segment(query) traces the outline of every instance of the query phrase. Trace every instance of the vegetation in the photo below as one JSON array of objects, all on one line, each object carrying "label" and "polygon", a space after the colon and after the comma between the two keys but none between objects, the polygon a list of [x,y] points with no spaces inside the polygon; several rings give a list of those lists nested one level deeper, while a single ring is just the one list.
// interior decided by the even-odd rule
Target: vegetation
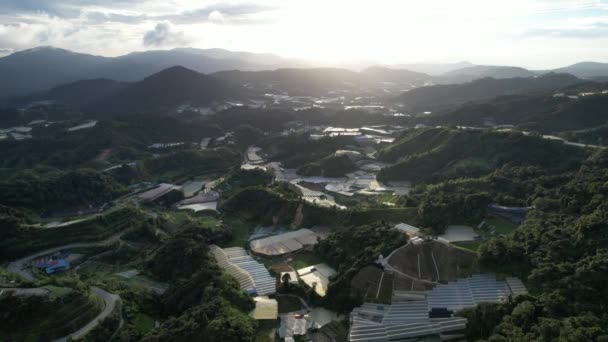
[{"label": "vegetation", "polygon": [[10,294],[0,297],[0,312],[6,313],[0,321],[0,339],[10,341],[23,341],[52,340],[67,335],[85,324],[97,315],[101,311],[103,304],[102,300],[88,290],[77,291],[66,291],[64,295],[57,296],[43,295],[21,296]]},{"label": "vegetation", "polygon": [[148,265],[152,273],[161,278],[177,280],[161,298],[164,313],[171,316],[143,340],[147,341],[177,341],[192,340],[215,341],[251,341],[255,335],[256,322],[246,314],[254,307],[253,301],[239,287],[236,281],[223,274],[208,252],[208,244],[223,239],[226,235],[221,232],[211,232],[207,230],[193,227],[178,234],[161,248]]},{"label": "vegetation", "polygon": [[[431,128],[406,134],[392,145],[380,153],[380,158],[387,161],[397,161],[396,165],[382,169],[378,176],[382,181],[399,180],[406,180],[422,182],[436,182],[442,180],[463,177],[479,177],[505,165],[518,166],[537,166],[557,172],[564,171],[577,166],[579,162],[583,160],[587,152],[577,147],[565,145],[561,142],[548,140],[513,132],[500,132],[469,130],[460,130],[448,128]],[[429,144],[424,146],[427,140],[431,140]],[[397,160],[398,156],[404,157]]]},{"label": "vegetation", "polygon": [[302,175],[307,176],[341,177],[348,173],[355,171],[357,168],[356,164],[346,155],[338,156],[333,155],[321,159],[315,162],[306,164],[299,168],[297,172]]},{"label": "vegetation", "polygon": [[315,247],[315,251],[324,260],[337,270],[338,274],[332,277],[324,302],[326,306],[338,312],[347,312],[356,306],[363,299],[351,297],[350,285],[352,279],[360,269],[374,262],[381,254],[388,255],[391,251],[407,242],[407,236],[389,226],[378,224],[346,228],[333,232],[328,238],[319,242]]},{"label": "vegetation", "polygon": [[188,278],[210,262],[208,244],[213,241],[220,241],[226,237],[226,232],[223,230],[213,230],[196,226],[190,226],[177,234],[157,250],[153,258],[149,261],[148,266],[151,273],[157,278],[165,281],[170,280],[174,281],[183,278]]},{"label": "vegetation", "polygon": [[83,342],[104,342],[110,340],[112,336],[116,333],[120,323],[121,307],[120,305],[117,305],[112,313],[107,317],[96,327],[89,333],[84,336]]},{"label": "vegetation", "polygon": [[225,172],[235,166],[240,164],[240,156],[233,150],[225,148],[210,150],[185,150],[162,156],[155,158],[147,159],[144,163],[146,170],[158,179],[163,179],[172,181],[188,179],[195,176],[206,175]]},{"label": "vegetation", "polygon": [[293,187],[286,184],[275,184],[271,186],[263,188],[260,187],[246,188],[238,192],[223,203],[221,209],[228,214],[236,214],[246,220],[253,220],[258,222],[276,224],[288,224],[292,223],[296,210],[299,205],[300,201],[298,193]]},{"label": "vegetation", "polygon": [[481,127],[487,124],[506,125],[512,125],[525,130],[546,133],[574,131],[570,133],[564,133],[564,137],[578,139],[590,139],[605,138],[605,130],[595,128],[604,125],[607,121],[604,110],[608,100],[608,96],[604,95],[586,96],[574,100],[564,97],[552,97],[553,94],[533,95],[528,95],[508,96],[500,97],[487,102],[479,103],[469,103],[440,114],[421,118],[421,122],[431,125],[457,125]]},{"label": "vegetation", "polygon": [[[81,326],[101,308],[99,299],[88,290],[95,285],[121,297],[122,306],[84,340],[203,341],[248,341],[267,338],[269,328],[246,315],[255,305],[235,280],[223,272],[209,252],[209,245],[246,247],[252,228],[262,224],[295,227],[330,226],[330,236],[308,251],[294,255],[289,264],[275,265],[275,272],[326,262],[338,271],[331,280],[326,298],[313,297],[311,302],[345,314],[363,300],[389,303],[394,283],[411,284],[411,289],[424,290],[424,285],[383,272],[373,261],[407,243],[407,237],[392,227],[402,221],[421,227],[426,235],[440,235],[449,224],[486,225],[480,232],[489,241],[448,245],[429,243],[398,250],[406,255],[396,267],[427,280],[449,281],[478,270],[478,255],[482,268],[523,278],[532,293],[497,304],[484,304],[461,313],[469,322],[465,333],[468,340],[509,341],[579,341],[608,340],[607,292],[608,248],[608,150],[577,147],[538,135],[551,133],[581,143],[606,144],[606,96],[600,95],[573,100],[550,96],[557,88],[569,94],[603,87],[566,75],[550,74],[535,78],[483,79],[460,85],[421,87],[403,94],[404,109],[410,112],[433,110],[433,114],[408,118],[380,115],[357,110],[344,110],[337,104],[297,111],[267,100],[263,109],[238,106],[204,117],[192,112],[170,117],[149,114],[174,111],[176,104],[204,105],[242,91],[241,84],[273,81],[287,86],[290,95],[324,91],[349,79],[348,90],[398,74],[374,67],[360,74],[333,69],[249,73],[236,71],[207,76],[176,67],[134,84],[120,84],[105,80],[73,84],[51,91],[60,98],[79,89],[82,96],[72,104],[83,109],[97,100],[95,89],[115,100],[104,115],[125,110],[145,113],[100,120],[95,127],[71,132],[66,129],[82,122],[82,114],[59,106],[24,110],[0,109],[0,125],[18,125],[35,118],[66,121],[33,128],[33,140],[0,140],[0,259],[6,261],[49,248],[84,242],[74,253],[84,254],[78,269],[49,277],[35,270],[35,282],[25,281],[2,267],[0,281],[5,286],[42,286],[48,293],[42,296],[0,295],[0,340],[52,340]],[[240,169],[242,154],[250,145],[262,146],[265,158],[309,176],[342,176],[359,168],[347,155],[336,156],[335,151],[357,143],[351,136],[311,139],[305,128],[317,125],[348,127],[392,123],[408,126],[421,122],[432,127],[406,130],[393,142],[378,150],[378,159],[389,164],[378,175],[379,181],[408,180],[416,185],[407,195],[335,196],[348,210],[317,207],[303,200],[299,189],[288,183],[275,183],[271,172]],[[151,204],[135,209],[118,197],[126,194],[131,185],[145,181],[174,183],[223,177],[218,186],[221,216],[209,217]],[[520,226],[488,215],[488,204],[533,208]],[[40,228],[50,214],[76,215],[81,210],[96,212],[98,207],[106,210],[60,228]],[[533,133],[435,126],[439,124],[478,126],[505,123]],[[332,323],[321,330],[337,340],[346,340],[348,323]],[[309,297],[315,292],[290,284],[278,290]],[[281,296],[280,312],[298,309],[301,303]],[[145,104],[136,99],[163,91],[169,83],[177,86]],[[230,138],[213,140],[209,148],[200,150],[199,141],[224,135]],[[428,76],[402,71],[399,75],[423,82]],[[184,143],[165,149],[150,149],[150,143]],[[141,274],[128,279],[115,273],[135,269]],[[123,328],[114,336],[121,317],[125,319]],[[409,262],[417,255],[423,266]]]},{"label": "vegetation", "polygon": [[587,144],[600,145],[605,146],[608,142],[608,124],[604,124],[588,129],[566,132],[561,133],[560,136],[570,141]]},{"label": "vegetation", "polygon": [[247,187],[262,186],[268,185],[272,182],[273,176],[270,172],[259,169],[245,170],[239,168],[231,173],[217,188],[222,191],[224,196],[229,196]]},{"label": "vegetation", "polygon": [[58,171],[42,174],[38,174],[29,170],[17,172],[11,176],[0,181],[0,203],[16,207],[24,207],[44,211],[48,210],[72,208],[86,208],[103,204],[115,198],[127,190],[114,179],[108,175],[90,170],[80,169],[80,170],[64,172]]},{"label": "vegetation", "polygon": [[14,232],[0,241],[0,257],[4,260],[11,260],[19,256],[22,256],[29,252],[40,251],[48,248],[55,247],[77,242],[95,242],[103,240],[115,234],[137,226],[142,223],[142,217],[140,212],[131,208],[124,208],[97,217],[93,219],[76,223],[57,229],[50,229],[27,227],[22,226],[12,230]]},{"label": "vegetation", "polygon": [[568,74],[559,74],[551,73],[539,77],[519,78],[507,78],[503,79],[491,78],[484,78],[463,84],[458,84],[438,85],[430,87],[419,87],[406,92],[398,99],[408,106],[409,109],[417,112],[431,110],[444,109],[456,105],[472,101],[482,101],[492,99],[499,96],[549,92],[568,86],[583,82],[582,80]]},{"label": "vegetation", "polygon": [[317,254],[306,251],[303,251],[293,256],[292,260],[288,264],[296,270],[306,267],[311,266],[317,264],[324,262]]},{"label": "vegetation", "polygon": [[485,221],[487,226],[489,227],[493,227],[496,233],[501,234],[508,234],[515,230],[518,227],[515,224],[503,218],[499,217],[493,217],[489,218],[486,218]]},{"label": "vegetation", "polygon": [[[342,149],[347,145],[353,142],[352,137],[339,137],[323,138],[319,140],[311,140],[308,135],[302,134],[303,135],[271,137],[260,142],[260,146],[269,154],[270,160],[282,162],[283,166],[289,168],[296,168],[306,164],[311,163],[326,157],[332,154],[337,150]],[[293,151],[298,151],[298,153],[293,153]]]},{"label": "vegetation", "polygon": [[608,151],[600,150],[586,160],[570,179],[561,186],[545,189],[546,194],[534,201],[536,208],[520,228],[503,238],[496,238],[481,246],[479,250],[482,262],[488,266],[504,269],[508,265],[512,265],[511,270],[527,278],[533,293],[540,293],[535,297],[518,299],[503,305],[481,307],[465,315],[470,318],[469,338],[490,338],[494,340],[518,340],[525,341],[548,340],[556,338],[580,341],[585,340],[600,340],[608,337],[607,324],[604,305],[597,298],[606,298],[606,262],[608,258],[606,250],[607,213],[605,193],[608,161]]},{"label": "vegetation", "polygon": [[107,161],[116,163],[129,162],[150,155],[147,146],[154,143],[181,142],[190,142],[199,143],[202,137],[214,137],[220,134],[217,126],[199,123],[185,123],[178,120],[166,117],[150,116],[134,116],[113,120],[103,120],[98,122],[96,126],[86,129],[67,133],[65,125],[53,124],[47,133],[42,133],[34,139],[19,141],[6,140],[0,141],[0,167],[7,168],[31,168],[45,166],[66,169],[86,166],[95,167],[104,163],[96,158],[105,150],[110,151]]}]

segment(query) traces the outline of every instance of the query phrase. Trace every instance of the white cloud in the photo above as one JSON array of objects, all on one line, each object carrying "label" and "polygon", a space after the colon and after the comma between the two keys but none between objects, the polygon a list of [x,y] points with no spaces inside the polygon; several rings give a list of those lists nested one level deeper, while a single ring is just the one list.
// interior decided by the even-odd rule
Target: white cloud
[{"label": "white cloud", "polygon": [[186,45],[187,41],[184,36],[184,33],[175,29],[171,23],[167,21],[163,21],[156,24],[156,26],[151,30],[145,33],[143,37],[143,42],[144,46],[173,46]]},{"label": "white cloud", "polygon": [[607,0],[388,0],[318,0],[296,1],[272,0],[212,0],[202,5],[200,0],[107,0],[0,0],[0,50],[18,50],[43,44],[52,45],[77,51],[106,55],[124,54],[138,49],[153,49],[187,44],[202,48],[219,47],[257,52],[270,52],[292,57],[301,57],[329,61],[365,59],[389,63],[425,61],[440,62],[467,60],[482,64],[504,64],[543,68],[548,61],[554,66],[575,62],[580,58],[606,61],[607,55],[600,50],[607,42],[608,4]]},{"label": "white cloud", "polygon": [[209,21],[210,21],[214,23],[224,23],[225,19],[223,15],[220,11],[216,10],[213,10],[208,16]]}]

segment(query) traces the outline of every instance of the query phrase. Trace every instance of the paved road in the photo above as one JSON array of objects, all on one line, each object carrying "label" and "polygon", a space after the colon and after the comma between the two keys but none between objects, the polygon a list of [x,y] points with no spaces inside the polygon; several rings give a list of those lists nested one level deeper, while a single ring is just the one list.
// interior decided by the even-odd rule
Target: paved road
[{"label": "paved road", "polygon": [[87,324],[83,327],[67,336],[57,339],[53,342],[65,342],[68,338],[77,339],[84,337],[88,333],[96,327],[100,323],[112,313],[117,304],[120,304],[120,298],[118,295],[109,293],[102,289],[97,287],[92,287],[93,291],[104,300],[104,308],[100,314]]},{"label": "paved road", "polygon": [[36,258],[58,252],[61,250],[88,247],[109,245],[119,241],[120,237],[124,232],[120,232],[102,241],[92,242],[74,243],[52,248],[33,254],[11,262],[8,266],[8,270],[19,275],[24,278],[30,281],[35,280],[31,271],[31,261]]}]

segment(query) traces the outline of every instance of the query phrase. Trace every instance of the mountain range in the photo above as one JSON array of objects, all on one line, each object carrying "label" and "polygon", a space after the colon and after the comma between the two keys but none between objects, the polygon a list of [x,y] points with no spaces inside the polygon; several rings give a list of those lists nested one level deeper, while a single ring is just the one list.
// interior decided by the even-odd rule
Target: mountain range
[{"label": "mountain range", "polygon": [[304,66],[302,62],[268,54],[257,54],[246,52],[236,52],[219,49],[204,49],[182,48],[177,49],[140,52],[136,52],[116,57],[106,57],[89,55],[51,47],[39,47],[33,49],[17,52],[0,59],[0,98],[9,96],[22,95],[51,88],[59,85],[81,80],[103,78],[126,82],[137,81],[167,68],[179,65],[203,73],[210,73],[222,70],[265,70],[285,67]]},{"label": "mountain range", "polygon": [[[212,73],[231,70],[252,71],[283,69],[293,69],[279,73],[296,75],[301,72],[293,68],[310,67],[310,63],[302,60],[290,59],[270,54],[230,51],[222,49],[206,49],[184,48],[138,52],[116,57],[107,57],[90,55],[47,46],[43,46],[14,53],[0,59],[0,98],[33,93],[76,81],[92,79],[109,79],[121,82],[134,82],[173,66],[181,66],[202,73]],[[348,73],[346,69],[331,69],[338,71],[322,76],[326,81],[333,77],[334,82],[369,85],[370,82],[381,83],[393,83],[412,86],[419,86],[429,84],[441,84],[462,83],[485,77],[500,78],[529,77],[549,72],[568,73],[581,78],[591,78],[608,77],[608,63],[584,62],[553,70],[537,71],[528,70],[521,67],[477,65],[467,62],[445,64],[405,64],[387,67],[381,66],[370,66],[359,73]],[[227,81],[234,80],[240,81],[252,78],[254,82],[267,77],[262,74],[231,73],[227,72],[222,75]],[[315,80],[301,81],[308,86],[314,86]]]},{"label": "mountain range", "polygon": [[96,117],[101,117],[111,115],[145,113],[153,112],[164,113],[172,111],[179,105],[188,104],[195,106],[204,106],[232,98],[245,96],[247,92],[243,87],[233,86],[215,77],[179,66],[173,66],[135,82],[124,82],[107,79],[94,79],[78,81],[55,87],[47,91],[37,92],[27,96],[14,98],[9,105],[23,105],[40,101],[50,101],[83,111]]},{"label": "mountain range", "polygon": [[[99,79],[78,81],[27,96],[14,98],[10,106],[22,106],[39,101],[53,101],[98,117],[131,113],[169,113],[185,103],[197,107],[218,104],[227,100],[240,101],[265,98],[268,93],[308,96],[325,96],[330,92],[337,91],[366,90],[374,87],[381,87],[393,77],[398,81],[421,82],[425,80],[425,74],[380,68],[371,68],[361,72],[332,68],[294,69],[280,69],[272,71],[224,71],[211,74],[203,74],[177,65],[161,71],[136,82],[123,82],[106,79]],[[601,83],[588,82],[568,74],[549,73],[541,76],[494,79],[490,78],[478,79],[467,83],[416,87],[406,92],[398,91],[388,93],[379,88],[387,101],[397,103],[407,112],[438,111],[468,102],[486,101],[501,96],[532,94],[542,94],[546,95],[572,87],[578,92],[596,89]]]}]

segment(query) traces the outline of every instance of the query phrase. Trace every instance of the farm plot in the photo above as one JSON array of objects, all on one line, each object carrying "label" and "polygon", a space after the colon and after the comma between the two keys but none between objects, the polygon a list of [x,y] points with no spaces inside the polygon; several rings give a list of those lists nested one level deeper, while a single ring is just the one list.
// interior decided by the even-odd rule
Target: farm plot
[{"label": "farm plot", "polygon": [[394,280],[393,285],[394,292],[403,291],[423,291],[431,289],[433,285],[430,283],[415,280],[415,279],[396,273],[395,272],[395,276]]},{"label": "farm plot", "polygon": [[373,266],[366,266],[355,275],[351,281],[351,288],[354,294],[358,295],[363,297],[364,301],[369,302],[390,303],[392,297],[394,273],[390,272],[385,272],[380,268]]},{"label": "farm plot", "polygon": [[456,278],[468,275],[478,269],[477,255],[475,253],[460,249],[435,241],[422,244],[409,244],[397,250],[387,261],[390,266],[395,270],[411,277],[434,282],[443,282],[458,279]]}]

